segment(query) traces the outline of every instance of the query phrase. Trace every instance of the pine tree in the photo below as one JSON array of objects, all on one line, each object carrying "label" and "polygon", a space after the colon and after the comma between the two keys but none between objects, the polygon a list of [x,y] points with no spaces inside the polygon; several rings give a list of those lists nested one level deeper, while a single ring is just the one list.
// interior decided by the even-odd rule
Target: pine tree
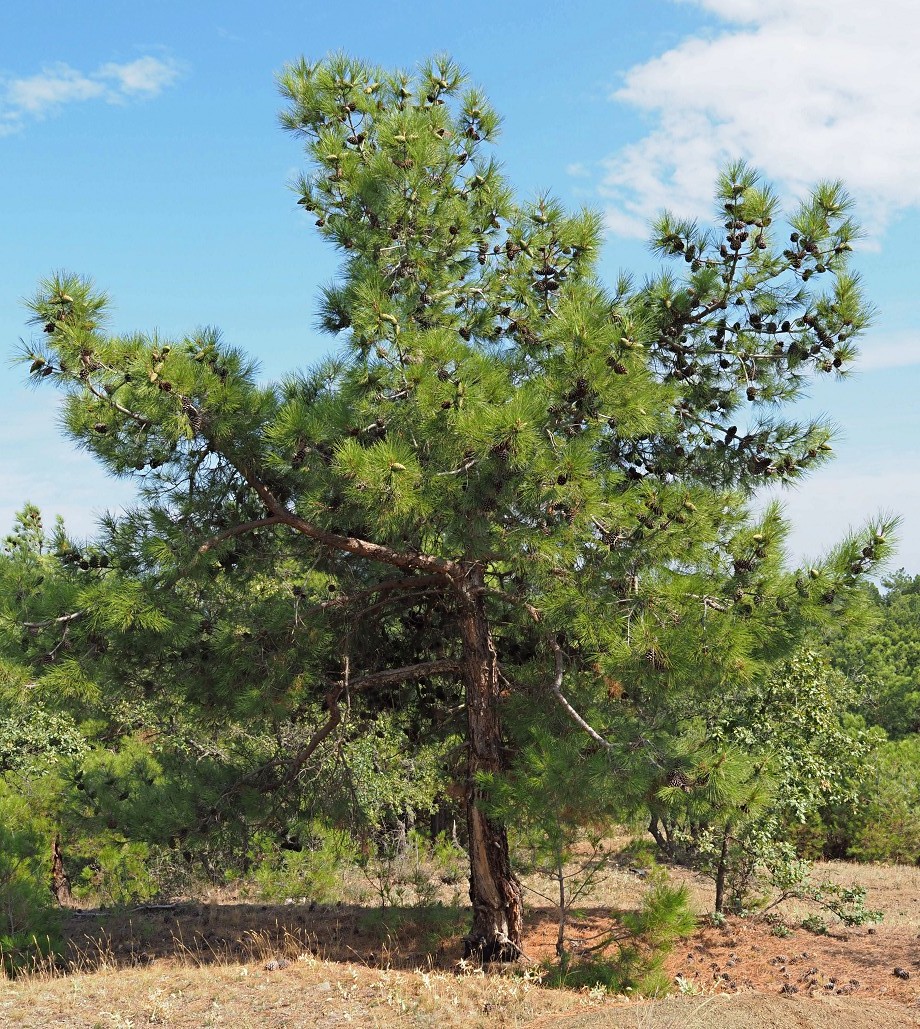
[{"label": "pine tree", "polygon": [[[858,582],[890,549],[891,526],[875,524],[799,574],[783,570],[785,524],[776,505],[755,519],[745,504],[762,483],[795,481],[830,455],[829,427],[787,419],[782,412],[813,374],[843,374],[870,315],[846,260],[857,231],[840,185],[822,185],[793,214],[783,239],[776,196],[743,164],[728,168],[717,186],[721,223],[710,231],[665,215],[655,227],[655,249],[678,266],[639,287],[624,279],[608,290],[595,273],[603,222],[596,212],[568,213],[548,195],[517,201],[491,154],[499,117],[449,58],[435,58],[410,76],[336,55],[320,63],[296,62],[281,74],[285,126],[303,140],[311,170],[295,184],[299,203],[342,256],[341,273],[321,296],[320,323],[340,341],[340,356],[276,384],[260,385],[244,356],[207,329],[177,341],[105,331],[106,299],[86,278],[56,275],[30,301],[34,320],[44,331],[26,354],[32,376],[66,392],[66,428],[114,473],[139,476],[144,504],[110,535],[121,543],[121,564],[165,582],[244,580],[251,595],[274,598],[275,624],[302,642],[310,632],[319,656],[309,666],[330,717],[318,732],[335,732],[342,698],[414,684],[455,683],[462,687],[466,757],[460,776],[466,811],[474,915],[466,949],[483,957],[512,958],[521,951],[522,903],[503,822],[488,805],[487,782],[513,773],[513,753],[529,722],[583,734],[586,751],[607,756],[611,790],[626,790],[631,778],[672,775],[655,744],[657,718],[677,698],[716,697],[731,683],[759,676],[813,621],[839,617]],[[293,569],[311,569],[309,579],[291,585]]]}]

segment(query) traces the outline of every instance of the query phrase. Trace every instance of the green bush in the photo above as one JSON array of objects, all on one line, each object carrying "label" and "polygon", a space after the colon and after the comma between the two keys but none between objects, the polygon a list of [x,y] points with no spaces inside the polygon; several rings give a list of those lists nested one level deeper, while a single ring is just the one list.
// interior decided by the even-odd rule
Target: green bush
[{"label": "green bush", "polygon": [[342,877],[343,868],[356,862],[357,852],[354,842],[347,832],[330,826],[318,820],[313,820],[303,829],[299,843],[300,849],[283,849],[275,843],[264,840],[259,841],[263,849],[252,876],[260,896],[266,900],[281,901],[291,897],[305,897],[320,903],[328,903],[341,899],[343,894]]},{"label": "green bush", "polygon": [[93,901],[102,907],[117,907],[146,902],[159,895],[159,883],[151,870],[150,859],[150,848],[144,843],[109,843],[101,846],[93,859],[81,872],[74,886],[73,892],[76,897]]},{"label": "green bush", "polygon": [[800,923],[802,928],[816,935],[826,935],[828,931],[828,927],[824,918],[816,914],[812,914],[803,918]]},{"label": "green bush", "polygon": [[0,968],[7,976],[40,964],[60,949],[60,915],[49,890],[48,831],[31,814],[21,798],[0,792]]}]

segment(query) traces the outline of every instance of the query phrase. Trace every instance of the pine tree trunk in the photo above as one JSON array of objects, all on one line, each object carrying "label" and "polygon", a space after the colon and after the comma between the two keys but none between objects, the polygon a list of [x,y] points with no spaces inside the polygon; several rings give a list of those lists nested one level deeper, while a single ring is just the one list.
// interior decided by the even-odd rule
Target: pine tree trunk
[{"label": "pine tree trunk", "polygon": [[724,901],[727,867],[727,860],[730,828],[727,825],[724,832],[719,861],[717,867],[715,882],[716,890],[714,911],[718,914],[722,914],[724,909]]},{"label": "pine tree trunk", "polygon": [[466,698],[468,749],[466,808],[471,869],[470,896],[473,908],[473,925],[464,942],[464,956],[488,960],[510,961],[520,956],[522,945],[522,893],[520,884],[512,871],[506,829],[502,822],[486,815],[481,806],[482,794],[476,782],[477,773],[483,772],[498,773],[503,767],[501,730],[498,707],[499,691],[497,657],[484,607],[482,570],[474,565],[467,576],[460,619],[460,630],[463,646],[463,676]]},{"label": "pine tree trunk", "polygon": [[51,858],[50,888],[58,903],[62,906],[68,906],[71,902],[71,896],[69,880],[65,870],[62,853],[60,847],[60,835],[56,834],[52,841]]}]

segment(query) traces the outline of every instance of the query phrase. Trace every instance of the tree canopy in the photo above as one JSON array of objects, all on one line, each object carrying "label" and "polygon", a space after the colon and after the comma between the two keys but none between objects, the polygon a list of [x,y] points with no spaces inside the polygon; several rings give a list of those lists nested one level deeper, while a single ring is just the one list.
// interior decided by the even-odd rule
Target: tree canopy
[{"label": "tree canopy", "polygon": [[[601,775],[635,803],[666,788],[696,789],[685,773],[689,713],[704,715],[767,677],[814,626],[844,618],[861,582],[890,553],[892,524],[874,522],[798,572],[787,568],[780,505],[753,514],[751,500],[763,483],[796,481],[828,459],[832,432],[823,421],[799,422],[788,409],[814,375],[844,375],[871,315],[847,261],[857,230],[842,186],[821,184],[784,220],[776,195],[744,164],[731,165],[716,184],[717,223],[709,228],[663,214],[651,239],[666,268],[649,282],[601,283],[596,269],[603,219],[591,210],[569,213],[549,195],[518,200],[492,154],[500,119],[452,60],[438,56],[411,73],[390,72],[338,54],[316,64],[301,60],[282,72],[283,124],[304,143],[309,169],[294,185],[299,203],[343,260],[336,280],[321,291],[319,324],[338,341],[334,357],[276,383],[260,382],[253,362],[209,327],[176,339],[109,332],[107,297],[86,278],[62,273],[43,282],[29,304],[37,331],[24,353],[33,379],[62,390],[67,432],[114,474],[137,477],[142,502],[126,516],[109,518],[91,548],[77,548],[61,534],[54,553],[63,592],[38,591],[26,652],[70,676],[124,681],[134,652],[149,656],[132,684],[154,707],[167,696],[217,720],[225,713],[264,729],[265,741],[239,781],[280,795],[305,788],[309,763],[362,712],[402,709],[407,748],[445,742],[438,759],[456,780],[466,811],[474,922],[467,949],[485,956],[513,957],[520,948],[521,900],[502,819],[489,800],[489,782],[515,778],[515,761],[536,738],[575,741],[570,773]],[[65,632],[83,642],[75,655],[53,647]]]}]

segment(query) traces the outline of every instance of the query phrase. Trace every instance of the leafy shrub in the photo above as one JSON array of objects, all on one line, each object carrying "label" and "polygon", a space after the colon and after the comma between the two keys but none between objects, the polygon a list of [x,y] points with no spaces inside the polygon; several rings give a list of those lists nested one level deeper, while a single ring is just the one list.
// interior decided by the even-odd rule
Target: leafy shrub
[{"label": "leafy shrub", "polygon": [[90,899],[102,907],[117,907],[146,902],[159,895],[159,884],[151,869],[150,848],[145,843],[129,842],[125,843],[110,843],[102,845],[91,862],[83,868],[74,886],[74,896],[83,899]]},{"label": "leafy shrub", "polygon": [[650,828],[660,847],[670,857],[712,878],[716,885],[716,909],[743,913],[763,905],[771,888],[797,868],[800,843],[813,854],[815,826],[821,812],[835,806],[852,809],[866,793],[879,731],[867,728],[861,719],[847,710],[855,695],[851,684],[816,653],[804,647],[764,682],[752,684],[744,703],[726,704],[723,725],[695,726],[694,761],[678,769],[683,782],[658,789]]},{"label": "leafy shrub", "polygon": [[0,719],[0,772],[15,771],[28,774],[41,774],[47,766],[63,759],[77,757],[88,749],[85,740],[71,717],[65,713],[51,711],[38,703],[9,713]]},{"label": "leafy shrub", "polygon": [[48,885],[47,829],[34,818],[21,798],[0,792],[0,970],[9,976],[42,961],[60,948],[60,915],[54,904]]},{"label": "leafy shrub", "polygon": [[[791,898],[807,901],[819,905],[825,915],[831,915],[847,926],[860,926],[868,923],[881,921],[883,913],[866,908],[866,889],[860,885],[846,886],[827,880],[817,883],[812,880],[812,867],[808,861],[799,860],[785,863],[781,869],[774,870],[773,884],[779,895],[770,906],[774,907],[783,901]],[[803,927],[819,933],[819,923],[827,927],[824,916],[812,915],[802,923]]]},{"label": "leafy shrub", "polygon": [[836,883],[825,881],[813,888],[806,896],[818,903],[828,912],[836,916],[846,926],[861,926],[865,924],[881,921],[883,916],[881,912],[866,908],[866,889],[861,886],[846,887]]},{"label": "leafy shrub", "polygon": [[349,834],[318,820],[312,820],[305,828],[299,841],[300,849],[282,849],[276,844],[263,842],[264,850],[253,872],[253,878],[261,898],[274,901],[303,896],[319,903],[328,903],[341,899],[343,867],[354,864],[357,859],[357,848]]},{"label": "leafy shrub", "polygon": [[816,935],[826,935],[828,930],[827,922],[824,918],[816,914],[812,914],[803,918],[800,923],[802,928]]}]

